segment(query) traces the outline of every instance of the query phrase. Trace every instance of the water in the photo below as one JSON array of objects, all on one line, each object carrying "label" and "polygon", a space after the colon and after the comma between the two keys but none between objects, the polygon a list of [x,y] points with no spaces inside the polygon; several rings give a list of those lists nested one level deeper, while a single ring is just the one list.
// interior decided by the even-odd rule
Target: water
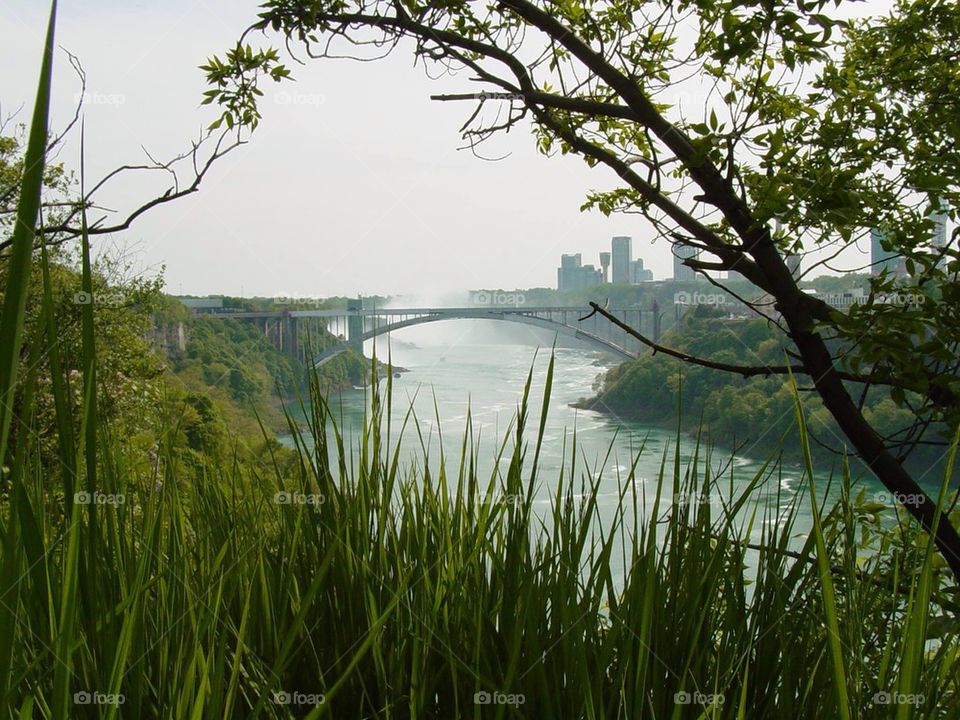
[{"label": "water", "polygon": [[[394,342],[391,347],[393,364],[408,369],[393,380],[392,442],[396,442],[405,415],[411,407],[419,425],[419,435],[411,422],[402,437],[404,464],[421,466],[425,446],[434,472],[438,468],[441,445],[445,453],[450,483],[455,483],[460,450],[469,410],[475,438],[479,438],[479,470],[484,480],[495,471],[497,451],[516,416],[529,370],[533,370],[528,426],[528,467],[533,454],[550,350],[515,343],[495,344],[449,334],[412,344]],[[671,479],[676,432],[570,406],[578,399],[591,396],[594,380],[604,369],[602,356],[589,350],[557,348],[554,377],[541,454],[535,505],[546,516],[562,470],[569,479],[574,444],[576,448],[575,481],[588,475],[599,476],[598,518],[605,526],[613,517],[623,485],[632,482],[647,516],[655,495],[662,460],[667,457],[663,495],[667,503],[675,500]],[[765,478],[755,497],[761,506],[750,540],[759,543],[765,525],[778,526],[783,520],[783,507],[802,492],[794,532],[798,546],[813,526],[801,468],[788,466]],[[370,390],[355,389],[330,398],[346,440],[357,440]],[[763,458],[732,456],[729,450],[714,448],[710,464],[715,469],[724,468],[723,480],[731,482],[734,494],[760,472]],[[696,447],[695,437],[681,438],[681,463],[685,473]],[[506,472],[513,443],[509,440],[498,470]],[[714,502],[719,514],[721,498],[696,498],[697,502]],[[384,342],[380,341],[378,356],[386,356]],[[636,463],[632,479],[629,468]]]}]

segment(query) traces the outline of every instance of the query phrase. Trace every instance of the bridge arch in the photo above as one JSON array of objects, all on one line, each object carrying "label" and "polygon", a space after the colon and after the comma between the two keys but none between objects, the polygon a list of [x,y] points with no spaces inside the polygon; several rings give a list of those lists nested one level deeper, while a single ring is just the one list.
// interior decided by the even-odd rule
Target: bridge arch
[{"label": "bridge arch", "polygon": [[[610,341],[564,323],[530,314],[515,312],[477,311],[439,311],[378,325],[371,329],[364,331],[360,339],[360,343],[408,327],[429,323],[452,320],[476,319],[506,321],[534,326],[553,331],[561,335],[578,339],[598,350],[613,354],[624,360],[636,359],[636,355]],[[313,365],[318,367],[346,350],[352,344],[349,340],[321,352],[314,358]]]}]

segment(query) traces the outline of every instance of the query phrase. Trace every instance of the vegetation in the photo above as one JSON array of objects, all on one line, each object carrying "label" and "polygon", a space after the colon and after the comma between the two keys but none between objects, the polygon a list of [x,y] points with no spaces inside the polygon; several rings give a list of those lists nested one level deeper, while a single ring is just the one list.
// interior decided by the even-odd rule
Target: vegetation
[{"label": "vegetation", "polygon": [[[928,531],[934,530],[935,504],[902,464],[920,430],[932,423],[960,424],[960,315],[956,312],[960,255],[955,246],[932,244],[933,210],[955,215],[960,203],[960,154],[956,153],[960,65],[960,5],[942,0],[899,0],[890,13],[851,21],[827,0],[729,0],[617,3],[504,0],[483,4],[266,0],[250,31],[273,32],[311,58],[350,56],[372,61],[395,49],[411,49],[424,65],[444,71],[461,67],[474,82],[470,92],[436,96],[440,100],[476,103],[461,131],[470,147],[529,122],[541,152],[579,155],[588,165],[606,167],[616,186],[588,194],[583,208],[642,214],[685,258],[685,264],[723,286],[721,272],[742,276],[767,297],[750,303],[759,312],[773,304],[789,353],[776,365],[745,364],[713,369],[741,374],[808,377],[800,386],[816,392],[858,456],[893,494],[923,499],[906,507]],[[869,300],[843,313],[801,287],[787,265],[790,255],[818,252],[815,265],[835,267],[838,256],[869,235],[871,227],[882,232],[886,250],[902,259],[905,273],[882,272],[871,279]],[[206,101],[219,103],[226,123],[255,124],[261,79],[283,81],[289,74],[275,50],[259,50],[240,43],[203,66],[211,86]],[[849,391],[850,385],[883,387],[894,404],[911,412],[912,422],[892,437],[882,437]],[[937,524],[936,543],[960,581],[960,531],[949,522]],[[617,321],[600,303],[593,303],[594,312]],[[893,293],[902,302],[879,302]]]},{"label": "vegetation", "polygon": [[[959,713],[957,604],[952,574],[920,527],[901,512],[853,495],[847,466],[828,478],[813,469],[804,408],[795,383],[791,386],[813,527],[798,538],[797,507],[780,498],[777,466],[767,465],[745,483],[718,473],[706,447],[684,465],[678,441],[663,457],[653,496],[644,493],[632,470],[619,479],[619,501],[612,522],[598,519],[597,492],[612,482],[578,461],[575,448],[545,510],[533,503],[549,400],[531,420],[529,377],[515,422],[503,438],[491,477],[477,475],[478,442],[468,417],[458,455],[442,457],[436,475],[425,437],[414,463],[403,461],[392,420],[392,374],[376,389],[356,445],[345,445],[315,374],[301,409],[307,428],[286,417],[296,445],[286,458],[269,442],[260,458],[250,458],[218,430],[214,404],[197,393],[187,404],[202,422],[189,423],[150,402],[134,410],[110,401],[124,375],[111,369],[111,328],[97,318],[104,312],[87,232],[81,232],[78,275],[52,263],[37,231],[43,184],[56,8],[54,3],[5,265],[0,327],[0,681],[0,716],[21,718],[128,717],[311,717],[440,718],[462,717],[721,718],[768,717],[956,717]],[[240,326],[226,325],[220,334],[198,320],[193,355],[186,349],[183,375],[239,368],[238,348],[260,348]],[[255,398],[265,377],[291,379],[283,362],[267,354],[223,389],[235,403]],[[945,479],[937,490],[931,529],[960,520]],[[134,411],[156,425],[156,452],[137,442],[128,425]],[[77,280],[85,299],[72,308],[55,297]],[[823,489],[834,479],[842,490],[838,505],[822,508]],[[79,316],[76,342],[68,339],[74,310]],[[546,372],[545,399],[550,397],[553,362]]]},{"label": "vegetation", "polygon": [[[510,460],[503,476],[478,478],[469,424],[461,452],[439,477],[431,474],[426,456],[411,470],[384,433],[389,390],[375,405],[356,447],[345,447],[315,385],[308,434],[317,451],[298,433],[297,460],[287,471],[242,463],[184,466],[167,441],[153,470],[132,473],[122,440],[101,447],[112,460],[97,468],[102,505],[76,506],[71,519],[47,501],[44,479],[31,464],[16,469],[14,493],[23,499],[7,511],[22,540],[4,548],[12,652],[3,712],[39,717],[160,716],[275,717],[638,717],[839,717],[891,717],[899,706],[926,717],[948,717],[960,708],[954,676],[957,642],[955,623],[932,620],[916,633],[889,632],[890,627],[939,617],[950,600],[947,575],[932,564],[932,545],[884,529],[879,517],[890,510],[848,499],[823,515],[823,532],[797,547],[792,539],[795,507],[777,522],[761,496],[777,473],[768,467],[732,494],[726,478],[713,476],[709,455],[684,468],[676,457],[663,463],[655,497],[639,497],[632,473],[623,479],[615,523],[600,528],[595,497],[602,479],[571,463],[571,479],[561,478],[543,528],[532,502],[540,433],[528,440],[527,403],[501,451]],[[767,527],[759,553],[744,545],[753,522]],[[54,681],[61,661],[70,668],[66,695],[58,697]],[[630,535],[622,567],[610,560]],[[55,621],[66,611],[76,615],[66,630]],[[827,660],[832,644],[839,645],[836,671]],[[826,574],[813,560],[825,552]]]},{"label": "vegetation", "polygon": [[[638,420],[676,427],[679,418],[684,418],[688,430],[704,429],[713,441],[755,457],[764,457],[781,450],[786,461],[797,463],[803,460],[794,422],[794,396],[790,383],[778,377],[740,377],[717,372],[710,368],[669,360],[658,355],[647,355],[635,361],[622,364],[607,371],[597,397],[581,401],[580,406]],[[733,365],[746,355],[762,363],[776,364],[784,355],[780,334],[765,320],[727,317],[723,312],[702,304],[690,310],[681,324],[665,336],[663,342],[679,352]],[[801,399],[807,416],[813,457],[819,465],[837,465],[849,449],[838,426],[816,396],[806,395]],[[909,411],[896,405],[883,390],[873,389],[864,396],[863,414],[883,436],[893,435],[913,418]],[[908,462],[926,472],[935,466],[942,477],[945,459],[937,446],[920,445]],[[927,428],[927,438],[940,435],[949,441],[949,429],[943,424]]]}]

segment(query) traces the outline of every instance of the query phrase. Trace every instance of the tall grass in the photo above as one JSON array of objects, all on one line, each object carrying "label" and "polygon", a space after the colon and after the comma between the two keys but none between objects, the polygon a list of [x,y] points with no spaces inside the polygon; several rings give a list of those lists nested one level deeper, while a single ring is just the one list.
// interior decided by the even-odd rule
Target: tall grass
[{"label": "tall grass", "polygon": [[[199,476],[179,465],[174,448],[165,445],[152,476],[142,477],[127,466],[125,446],[102,427],[97,465],[102,491],[96,524],[82,503],[56,505],[33,448],[18,451],[21,500],[7,499],[7,529],[17,527],[17,544],[4,544],[2,564],[14,570],[3,603],[14,616],[2,715],[24,717],[329,717],[425,718],[484,717],[628,718],[841,717],[892,717],[899,711],[926,717],[954,717],[960,708],[953,676],[957,639],[952,627],[932,644],[923,633],[934,578],[928,561],[920,575],[890,580],[880,566],[899,561],[890,554],[865,563],[845,531],[858,523],[853,503],[845,502],[817,517],[816,531],[797,549],[793,533],[794,505],[779,516],[755,499],[771,477],[768,467],[731,497],[728,479],[713,476],[707,456],[682,465],[678,450],[663,459],[655,493],[645,495],[631,472],[621,482],[616,519],[603,525],[597,515],[596,492],[618,481],[570,468],[559,478],[538,478],[527,453],[542,442],[542,421],[527,421],[526,393],[516,425],[499,448],[509,462],[503,474],[480,477],[469,421],[456,457],[445,457],[439,476],[426,456],[413,464],[385,436],[386,398],[377,397],[355,446],[347,446],[315,388],[305,430],[295,426],[298,464],[293,473],[238,463],[205,467]],[[554,498],[547,512],[533,507],[535,484],[550,482]],[[756,526],[762,529],[762,552],[746,547]]]},{"label": "tall grass", "polygon": [[[930,543],[920,549],[884,540],[875,556],[863,557],[864,510],[846,494],[836,507],[822,508],[815,491],[823,485],[807,464],[815,531],[795,542],[797,507],[785,501],[773,510],[757,499],[778,473],[767,466],[734,493],[728,478],[714,476],[708,452],[698,448],[691,463],[682,463],[679,443],[662,460],[654,492],[644,491],[631,470],[622,480],[593,474],[572,455],[563,473],[547,479],[536,470],[549,403],[531,421],[528,380],[516,421],[498,448],[508,468],[483,478],[477,471],[479,452],[469,417],[456,455],[432,464],[425,441],[411,464],[391,429],[392,389],[376,390],[360,438],[346,442],[314,379],[304,429],[291,422],[296,448],[295,468],[231,461],[184,467],[170,439],[148,473],[95,409],[96,377],[92,337],[84,336],[83,419],[75,438],[64,366],[57,362],[57,323],[46,279],[43,317],[28,344],[26,369],[16,384],[24,317],[17,275],[30,269],[11,263],[1,326],[9,363],[2,366],[6,390],[17,389],[18,431],[2,502],[0,599],[0,717],[350,718],[719,718],[960,717],[956,680],[957,630]],[[56,473],[44,463],[32,427],[38,353],[52,353],[60,455]],[[596,499],[599,488],[620,490],[614,519],[600,521]],[[553,489],[546,512],[533,506],[539,485]],[[32,136],[27,167],[38,158]],[[849,489],[848,470],[835,480]]]}]

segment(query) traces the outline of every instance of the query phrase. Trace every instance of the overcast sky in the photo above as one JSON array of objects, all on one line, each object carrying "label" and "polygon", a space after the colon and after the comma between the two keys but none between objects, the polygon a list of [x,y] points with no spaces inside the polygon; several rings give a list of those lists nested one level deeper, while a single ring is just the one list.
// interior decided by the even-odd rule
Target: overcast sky
[{"label": "overcast sky", "polygon": [[[633,235],[635,252],[660,280],[672,274],[670,249],[641,218],[579,212],[586,191],[614,187],[617,179],[605,168],[589,169],[577,158],[538,156],[531,133],[522,131],[497,139],[486,153],[511,155],[502,162],[485,162],[461,150],[458,129],[472,109],[464,104],[431,102],[430,93],[468,89],[466,77],[437,81],[427,78],[409,53],[399,52],[380,62],[315,61],[306,66],[290,65],[297,82],[264,88],[263,120],[249,144],[219,162],[196,195],[152,211],[119,239],[145,268],[165,267],[168,292],[324,296],[337,294],[410,293],[427,298],[465,289],[554,286],[560,253],[582,252],[586,263],[595,263],[614,235]],[[142,147],[159,159],[178,154],[215,117],[215,109],[199,105],[205,85],[199,66],[212,54],[221,54],[256,17],[256,0],[85,0],[61,3],[57,43],[78,57],[87,73],[86,133],[88,175],[92,180],[120,164],[144,162]],[[41,0],[0,0],[0,113],[29,120],[48,9]],[[80,85],[61,51],[55,69],[54,128],[62,127],[71,117]],[[151,181],[124,182],[99,196],[100,203],[119,210],[131,208],[167,186],[159,175]],[[79,167],[76,141],[59,156],[68,166]]]}]

